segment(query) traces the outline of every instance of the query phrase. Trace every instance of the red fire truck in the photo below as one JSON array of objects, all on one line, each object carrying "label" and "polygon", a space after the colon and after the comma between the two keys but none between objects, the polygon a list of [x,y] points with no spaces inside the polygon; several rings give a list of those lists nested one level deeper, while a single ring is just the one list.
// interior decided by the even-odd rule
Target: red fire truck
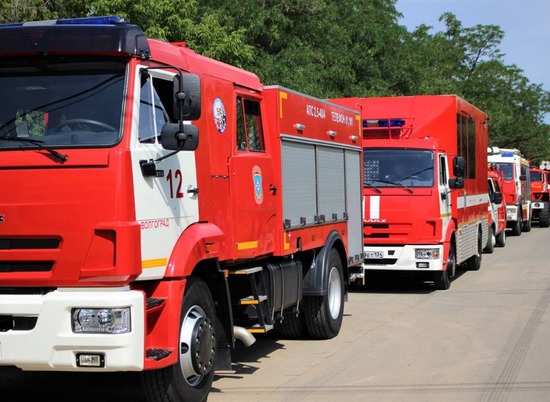
[{"label": "red fire truck", "polygon": [[529,168],[530,164],[528,160],[524,158],[519,149],[506,149],[493,146],[488,148],[488,161],[494,164],[497,168],[503,172],[504,181],[503,184],[503,190],[507,207],[507,228],[511,230],[511,234],[518,237],[523,232],[529,232],[532,226],[531,221],[531,190]]},{"label": "red fire truck", "polygon": [[502,194],[503,176],[503,172],[498,169],[494,164],[488,163],[488,186],[489,208],[489,229],[488,240],[483,252],[490,253],[494,252],[494,246],[504,247],[506,242],[506,229],[507,225],[506,212],[506,202]]},{"label": "red fire truck", "polygon": [[0,110],[0,186],[4,189],[0,202],[0,364],[25,370],[82,371],[96,372],[141,371],[150,400],[204,401],[209,392],[215,368],[230,368],[230,353],[238,339],[249,347],[257,334],[276,328],[285,336],[327,339],[337,335],[341,327],[350,267],[362,264],[361,155],[359,112],[283,88],[263,86],[256,75],[202,56],[178,44],[147,39],[141,29],[116,16],[94,18],[13,24],[0,27],[0,84],[4,101]]},{"label": "red fire truck", "polygon": [[412,273],[433,281],[436,289],[448,289],[458,267],[477,270],[481,267],[482,252],[488,238],[487,155],[487,114],[455,95],[385,98],[348,98],[332,100],[344,106],[361,109],[364,153],[364,241],[366,257],[363,267],[365,273],[380,271]]},{"label": "red fire truck", "polygon": [[543,161],[539,167],[534,166],[530,166],[529,173],[530,173],[531,193],[531,220],[538,223],[539,227],[550,227],[550,214],[549,183],[550,163]]}]

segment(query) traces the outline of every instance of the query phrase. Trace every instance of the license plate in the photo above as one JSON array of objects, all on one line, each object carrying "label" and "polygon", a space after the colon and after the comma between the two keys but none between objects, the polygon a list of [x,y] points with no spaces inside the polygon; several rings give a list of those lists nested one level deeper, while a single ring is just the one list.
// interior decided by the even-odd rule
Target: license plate
[{"label": "license plate", "polygon": [[366,258],[369,259],[382,259],[384,256],[382,251],[369,251],[371,252],[366,252]]}]

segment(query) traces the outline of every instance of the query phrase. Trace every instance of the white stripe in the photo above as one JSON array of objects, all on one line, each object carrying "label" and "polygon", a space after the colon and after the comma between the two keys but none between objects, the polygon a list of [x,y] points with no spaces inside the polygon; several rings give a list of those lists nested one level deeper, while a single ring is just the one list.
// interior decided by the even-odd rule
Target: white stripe
[{"label": "white stripe", "polygon": [[369,218],[372,219],[379,219],[380,217],[380,196],[371,196],[370,199],[370,205]]}]

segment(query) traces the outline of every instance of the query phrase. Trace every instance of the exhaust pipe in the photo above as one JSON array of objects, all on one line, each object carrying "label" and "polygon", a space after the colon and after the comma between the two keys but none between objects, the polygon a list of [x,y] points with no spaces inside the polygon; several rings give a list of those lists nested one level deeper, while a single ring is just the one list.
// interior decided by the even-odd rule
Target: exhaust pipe
[{"label": "exhaust pipe", "polygon": [[246,328],[238,326],[234,326],[233,329],[234,337],[239,340],[247,347],[251,346],[256,340],[256,339]]}]

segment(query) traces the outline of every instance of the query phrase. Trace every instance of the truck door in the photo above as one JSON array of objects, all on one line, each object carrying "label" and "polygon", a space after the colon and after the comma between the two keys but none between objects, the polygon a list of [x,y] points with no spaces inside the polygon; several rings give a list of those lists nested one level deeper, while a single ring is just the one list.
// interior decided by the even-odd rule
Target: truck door
[{"label": "truck door", "polygon": [[260,104],[260,100],[242,95],[237,95],[236,104],[236,114],[235,147],[229,162],[230,176],[230,192],[232,200],[233,216],[233,254],[235,258],[250,258],[273,251],[274,245],[273,235],[275,228],[275,196],[277,192],[277,186],[274,179],[272,156],[265,146]]},{"label": "truck door", "polygon": [[447,155],[439,155],[438,183],[438,187],[440,207],[440,215],[442,222],[442,241],[445,237],[445,234],[452,216],[452,206],[451,191],[448,182],[449,175]]},{"label": "truck door", "polygon": [[[136,219],[141,227],[142,261],[143,271],[142,278],[162,277],[172,250],[181,233],[185,228],[198,220],[198,203],[197,194],[192,190],[197,188],[197,178],[195,164],[195,152],[183,151],[163,160],[156,165],[157,174],[153,176],[145,176],[140,169],[140,162],[153,160],[166,153],[159,141],[160,131],[166,122],[176,122],[169,112],[172,102],[172,83],[173,75],[161,69],[152,71],[147,75],[141,74],[139,84],[136,88],[133,113],[132,130],[135,134],[132,139],[133,181]],[[130,185],[123,182],[126,177],[121,177],[121,185]]]}]

